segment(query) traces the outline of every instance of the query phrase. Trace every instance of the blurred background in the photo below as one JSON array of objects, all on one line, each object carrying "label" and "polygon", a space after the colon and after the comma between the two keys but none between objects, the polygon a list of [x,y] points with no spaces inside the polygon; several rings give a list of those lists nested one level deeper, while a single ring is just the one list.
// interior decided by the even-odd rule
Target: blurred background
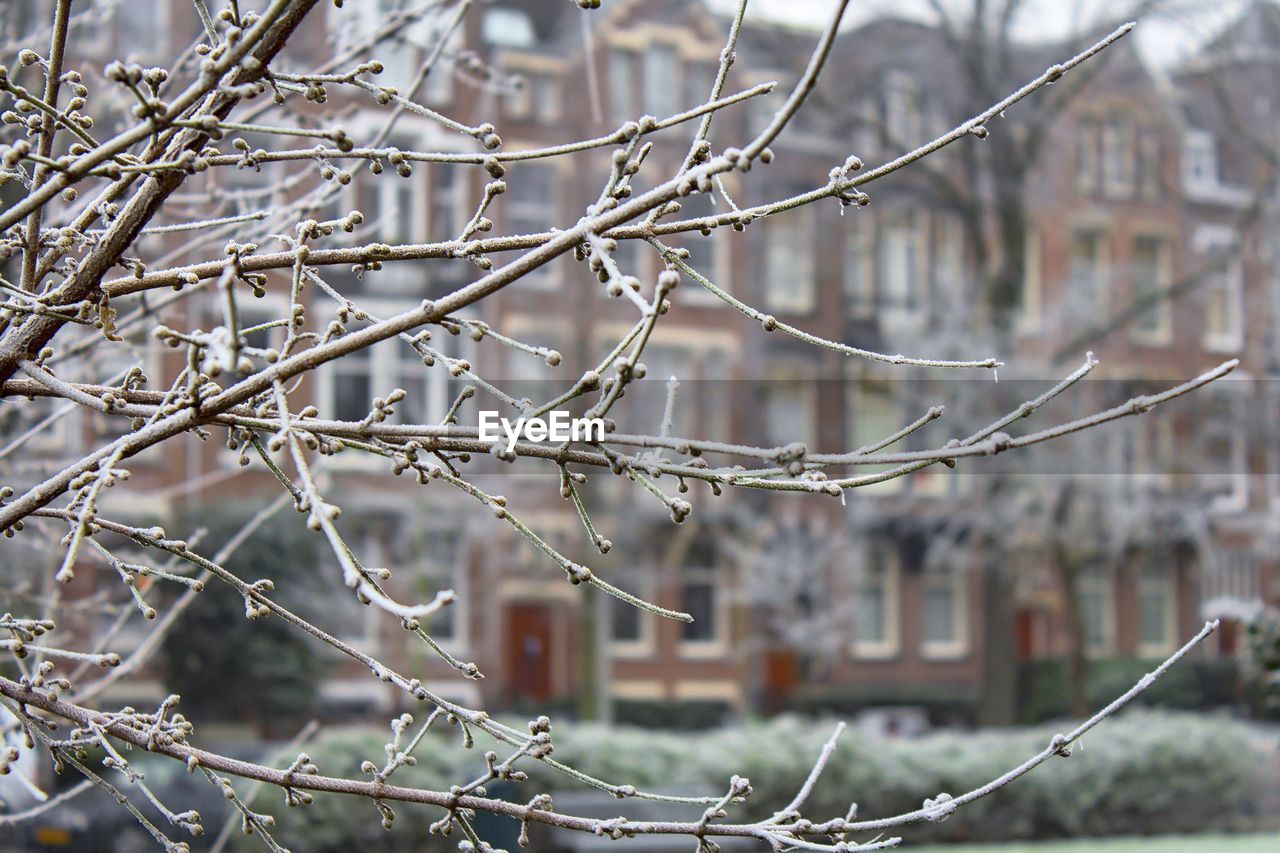
[{"label": "blurred background", "polygon": [[[391,478],[379,461],[346,453],[325,461],[327,488],[342,498],[344,535],[369,566],[390,566],[408,598],[452,586],[459,600],[428,626],[447,654],[477,665],[485,678],[467,680],[349,593],[331,556],[286,508],[263,523],[225,563],[244,578],[272,577],[282,603],[454,700],[501,715],[552,715],[560,757],[617,782],[688,792],[720,791],[730,772],[751,777],[759,810],[790,799],[838,717],[853,726],[818,796],[829,812],[877,815],[980,785],[1120,694],[1214,618],[1222,628],[1073,756],[909,839],[994,843],[1084,837],[1161,836],[1085,844],[1095,849],[1185,850],[1277,850],[1280,633],[1280,395],[1270,381],[1280,370],[1280,3],[939,2],[859,4],[809,102],[774,146],[775,161],[686,200],[675,220],[749,207],[823,186],[851,153],[873,168],[946,132],[1133,17],[1139,32],[992,121],[987,139],[970,138],[867,187],[866,207],[828,199],[749,224],[664,238],[722,290],[804,331],[861,348],[939,358],[1002,358],[1002,369],[946,374],[870,363],[766,331],[687,277],[644,354],[647,372],[613,413],[621,433],[657,432],[675,379],[670,435],[837,452],[876,444],[940,404],[947,414],[900,445],[924,450],[970,434],[1045,392],[1095,354],[1101,364],[1080,384],[1007,431],[1017,436],[1181,383],[1232,357],[1241,364],[1226,381],[1152,411],[1046,445],[860,487],[839,499],[687,486],[694,513],[682,525],[635,483],[597,471],[581,490],[610,553],[597,554],[552,472],[476,459],[474,479],[562,552],[645,599],[694,614],[694,624],[667,622],[575,585],[506,525],[450,493]],[[510,151],[598,136],[645,114],[666,118],[707,100],[735,3],[617,0],[588,15],[569,2],[485,0],[471,4],[419,98],[462,122],[493,121]],[[246,621],[238,594],[213,586],[193,600],[141,675],[102,685],[99,706],[150,706],[177,691],[201,738],[262,759],[302,732],[325,773],[350,772],[381,750],[387,719],[411,708],[405,695],[273,620]],[[439,346],[515,396],[550,400],[610,351],[633,320],[582,265],[564,258],[474,308],[474,320],[564,357],[558,366],[453,336]],[[106,516],[162,525],[217,552],[279,489],[261,465],[242,466],[218,438],[157,447],[103,503]],[[317,219],[361,210],[365,224],[335,242],[454,240],[478,204],[486,175],[468,166],[424,163],[407,178],[367,176],[314,196]],[[808,61],[829,2],[752,3],[725,91],[776,79],[777,90],[716,114],[711,150],[742,144],[767,124]],[[382,85],[408,83],[458,4],[367,0],[325,10],[284,53],[298,69],[377,32]],[[466,382],[391,341],[322,368],[303,388],[327,418],[361,420],[373,395],[404,387],[403,422],[439,421]],[[167,64],[201,33],[186,0],[99,0],[72,38],[90,79],[108,58]],[[0,405],[0,472],[8,485],[35,482],[124,427],[60,401]],[[523,235],[574,222],[599,193],[610,150],[511,165],[494,233]],[[479,275],[467,260],[431,260],[364,273],[334,270],[328,282],[379,317],[453,290]],[[279,817],[299,849],[428,849],[426,815],[403,815],[390,835],[337,800]],[[294,161],[211,175],[223,215],[267,212],[235,237],[262,242],[284,230],[270,215],[302,195],[318,164]],[[112,572],[84,571],[59,601],[86,638],[110,630],[121,654],[150,642]],[[0,609],[47,597],[57,538],[26,537],[7,545]],[[182,366],[137,324],[118,353],[85,361],[82,379],[100,381],[139,360],[161,378]],[[540,769],[511,799],[553,789],[561,809],[649,817],[642,802],[595,799]],[[49,3],[11,0],[0,6],[0,43],[7,58],[48,27]],[[633,184],[639,192],[674,173],[687,151],[692,124],[661,132]],[[448,787],[483,760],[441,741],[413,769],[413,783]],[[471,141],[407,114],[389,143],[406,150],[471,151]],[[355,140],[378,126],[378,107],[335,90],[329,104]],[[84,814],[12,843],[85,846],[80,829],[109,819],[79,804]],[[195,297],[156,310],[175,329],[217,323],[217,302]],[[663,266],[643,241],[623,241],[614,257],[624,271],[648,282]],[[534,849],[595,849],[604,841],[544,836]],[[262,320],[287,306],[287,277],[267,288]],[[497,820],[486,829],[495,844],[513,845],[516,828]],[[250,148],[280,143],[245,132]]]}]

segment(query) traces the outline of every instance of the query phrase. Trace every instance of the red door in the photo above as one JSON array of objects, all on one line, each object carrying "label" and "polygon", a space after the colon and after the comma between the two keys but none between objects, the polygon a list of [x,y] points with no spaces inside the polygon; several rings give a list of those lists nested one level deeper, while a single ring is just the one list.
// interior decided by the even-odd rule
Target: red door
[{"label": "red door", "polygon": [[551,657],[552,621],[549,607],[537,604],[517,604],[510,607],[507,622],[507,659],[512,665],[509,684],[513,698],[540,701],[549,700],[551,692]]}]

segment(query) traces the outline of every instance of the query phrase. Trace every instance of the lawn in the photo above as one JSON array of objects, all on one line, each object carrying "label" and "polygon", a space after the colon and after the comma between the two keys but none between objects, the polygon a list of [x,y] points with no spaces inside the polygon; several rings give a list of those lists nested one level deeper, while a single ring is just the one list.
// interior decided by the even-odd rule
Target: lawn
[{"label": "lawn", "polygon": [[1280,834],[1251,834],[1247,835],[1221,835],[1163,836],[1131,838],[1091,839],[1036,843],[1020,843],[991,845],[907,846],[902,849],[922,853],[1086,853],[1165,853],[1189,853],[1193,851],[1205,851],[1231,853],[1274,853],[1280,849]]}]

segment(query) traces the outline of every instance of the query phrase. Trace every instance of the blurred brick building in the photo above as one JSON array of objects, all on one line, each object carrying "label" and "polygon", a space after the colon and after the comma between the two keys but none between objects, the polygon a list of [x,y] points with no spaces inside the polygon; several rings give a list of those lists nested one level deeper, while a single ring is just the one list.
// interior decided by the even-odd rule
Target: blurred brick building
[{"label": "blurred brick building", "polygon": [[[1280,257],[1276,256],[1280,11],[1260,1],[1192,61],[1167,73],[1146,68],[1128,40],[992,123],[990,140],[969,139],[868,187],[872,204],[844,210],[833,200],[764,218],[746,228],[671,236],[702,273],[738,298],[818,336],[872,349],[942,357],[1001,355],[1001,383],[881,367],[769,333],[687,279],[643,355],[649,374],[614,412],[623,432],[656,430],[670,374],[681,378],[673,434],[773,445],[799,440],[825,451],[860,447],[893,432],[939,401],[957,412],[909,440],[912,450],[936,445],[1039,394],[1094,350],[1102,363],[1082,389],[1025,423],[1034,430],[1191,377],[1232,356],[1242,365],[1226,386],[1041,450],[940,468],[856,491],[843,501],[692,488],[693,517],[679,527],[635,485],[597,471],[586,488],[612,553],[594,555],[553,473],[478,459],[476,480],[558,548],[629,590],[698,617],[692,626],[660,621],[576,587],[505,525],[442,487],[391,481],[382,460],[345,452],[325,463],[328,487],[344,508],[343,530],[366,564],[394,567],[402,597],[453,585],[460,602],[430,628],[451,654],[477,662],[487,678],[470,682],[415,647],[395,621],[354,603],[332,565],[332,632],[430,679],[438,694],[491,706],[568,702],[584,695],[615,704],[621,716],[674,708],[929,707],[940,719],[974,719],[998,661],[1060,660],[1074,645],[1067,595],[1079,603],[1085,651],[1098,659],[1163,657],[1211,615],[1231,619],[1209,656],[1241,655],[1240,621],[1280,595],[1280,567],[1271,554],[1280,495],[1270,376],[1280,367]],[[601,135],[643,114],[665,117],[703,102],[714,78],[729,21],[698,2],[618,0],[586,18],[570,3],[497,0],[475,4],[419,98],[463,122],[493,121],[510,151]],[[842,32],[818,91],[776,144],[774,164],[724,178],[724,195],[688,197],[680,218],[758,204],[821,186],[851,152],[873,166],[936,137],[1075,52],[1063,43],[1007,45],[984,90],[972,84],[966,49],[941,27],[885,18]],[[633,306],[607,297],[585,266],[564,257],[479,305],[475,316],[511,337],[564,354],[558,369],[489,343],[444,336],[435,343],[518,396],[549,398],[600,359],[633,322]],[[326,213],[364,212],[365,225],[334,242],[455,240],[481,196],[483,169],[423,163],[407,178],[365,175],[332,198]],[[323,368],[303,386],[324,414],[359,421],[374,396],[402,386],[409,397],[396,416],[408,422],[438,421],[464,383],[393,340]],[[135,460],[126,513],[164,519],[177,508],[265,499],[279,488],[257,465],[243,470],[218,442],[190,440]],[[1079,478],[1102,537],[1126,511],[1147,534],[1098,551],[1065,590],[1042,527],[992,503],[992,477],[1023,485]],[[494,206],[495,234],[525,234],[575,220],[601,191],[610,149],[510,165],[507,192]],[[808,61],[816,33],[749,19],[726,91],[777,79],[775,93],[720,113],[712,128],[713,148],[740,144],[769,120]],[[361,276],[331,268],[325,280],[378,317],[453,290],[479,275],[469,260],[398,263]],[[189,4],[147,0],[120,5],[86,51],[124,50],[143,63],[173,56],[200,31]],[[322,12],[285,53],[300,69],[321,45],[356,42],[394,19],[402,4],[383,0]],[[218,174],[240,212],[286,204],[302,163]],[[405,23],[377,51],[384,85],[407,86],[444,18]],[[338,671],[323,687],[333,713],[403,702],[356,669]],[[388,143],[408,150],[473,151],[474,140],[405,113]],[[687,153],[692,124],[659,134],[635,183],[639,189],[672,173]],[[1038,140],[1035,157],[1008,181],[973,152],[1004,134]],[[333,88],[330,101],[353,140],[375,133],[387,111]],[[992,576],[972,545],[981,526],[1008,511],[1007,572]],[[116,428],[75,414],[40,442],[51,457]],[[647,282],[662,268],[659,256],[637,240],[619,246],[619,266]],[[1018,276],[993,299],[986,255],[1011,252],[1008,234],[1018,235]],[[200,297],[174,303],[172,327],[216,325],[217,305]],[[282,313],[288,281],[279,280],[256,309],[263,318]],[[165,354],[141,336],[134,354],[165,375]],[[8,463],[7,481],[37,475],[39,455]],[[1011,209],[1022,218],[987,230],[980,223]]]}]

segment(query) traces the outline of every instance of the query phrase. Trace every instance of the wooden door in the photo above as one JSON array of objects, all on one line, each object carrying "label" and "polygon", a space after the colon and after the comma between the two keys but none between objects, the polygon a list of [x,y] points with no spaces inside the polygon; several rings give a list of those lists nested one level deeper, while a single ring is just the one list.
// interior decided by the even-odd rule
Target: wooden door
[{"label": "wooden door", "polygon": [[551,698],[552,681],[551,676],[552,620],[550,610],[545,604],[522,604],[510,605],[507,620],[507,660],[511,662],[509,688],[513,699],[545,701]]}]

